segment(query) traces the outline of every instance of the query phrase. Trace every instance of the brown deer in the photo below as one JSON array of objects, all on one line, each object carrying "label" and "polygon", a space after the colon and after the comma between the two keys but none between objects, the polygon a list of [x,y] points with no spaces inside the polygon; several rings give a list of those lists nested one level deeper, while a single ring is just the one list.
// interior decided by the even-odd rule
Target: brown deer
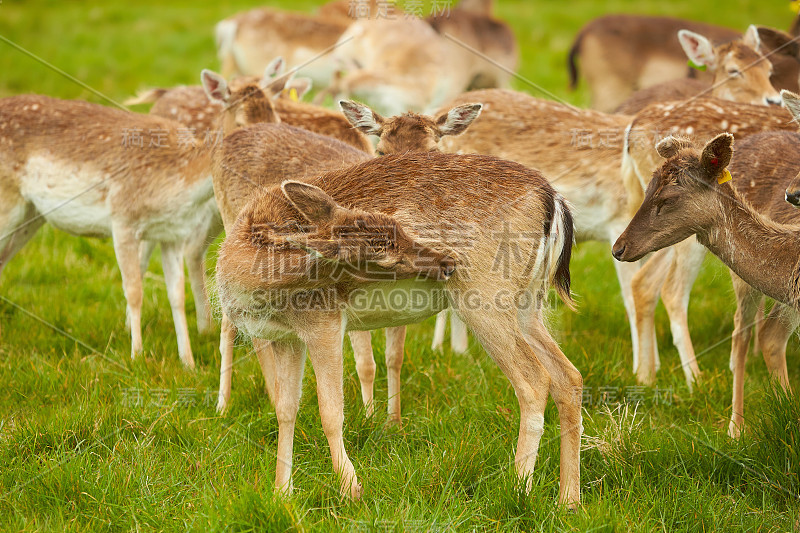
[{"label": "brown deer", "polygon": [[[307,133],[282,124],[260,124],[237,132],[226,139],[221,150],[215,151],[214,180],[215,193],[225,226],[229,230],[244,202],[259,189],[278,184],[287,179],[305,179],[333,169],[353,164],[370,158],[367,154],[332,139]],[[437,119],[410,114],[384,119],[362,104],[344,101],[340,105],[345,116],[365,134],[379,134],[385,131],[397,137],[408,128],[418,127],[422,121],[427,121],[443,135],[456,135],[478,116],[480,105],[463,106],[455,108]],[[404,353],[405,326],[386,328],[387,343],[386,358],[389,397],[388,410],[390,421],[401,423],[400,377]],[[369,417],[373,412],[373,388],[376,368],[371,347],[371,334],[367,331],[350,331],[350,336],[361,386],[362,396]],[[222,357],[221,383],[217,409],[222,411],[227,407],[231,388],[231,370],[235,329],[228,319],[223,316],[221,347]],[[260,341],[254,340],[270,397],[274,399],[274,367],[271,348]],[[390,145],[379,142],[379,149],[385,150],[387,154],[406,152],[408,147],[401,144]]]},{"label": "brown deer", "polygon": [[[689,101],[655,104],[647,107],[634,118],[627,130],[622,165],[623,178],[630,203],[629,212],[631,216],[641,204],[643,193],[654,170],[660,167],[660,157],[653,147],[660,138],[669,135],[689,135],[699,139],[709,139],[720,132],[729,131],[741,140],[750,135],[769,130],[796,130],[791,116],[784,108],[757,106],[713,99],[702,98]],[[655,309],[660,293],[669,317],[673,341],[679,353],[684,373],[690,389],[700,371],[696,361],[688,325],[688,306],[691,287],[698,274],[706,251],[691,238],[671,249],[655,253],[634,277],[632,283],[634,305],[632,311],[639,337],[634,354],[634,370],[640,383],[652,383],[659,366],[654,324]]]},{"label": "brown deer", "polygon": [[[707,37],[713,43],[726,43],[742,36],[735,30],[698,22],[667,17],[656,17],[637,15],[607,15],[591,21],[580,31],[570,51],[568,61],[571,88],[576,88],[578,80],[577,61],[579,57],[591,95],[592,107],[609,112],[617,108],[636,91],[672,80],[694,76],[707,83],[712,79],[710,75],[693,71],[687,67],[685,55],[676,36],[679,30],[685,29]],[[775,72],[772,80],[774,87],[796,90],[800,71],[797,49],[781,38],[775,39],[775,30],[759,27],[763,48],[759,51],[773,61]]]},{"label": "brown deer", "polygon": [[[483,104],[473,103],[459,105],[443,112],[436,117],[410,112],[386,119],[366,105],[353,101],[339,101],[342,111],[353,126],[364,134],[378,136],[376,150],[379,155],[386,155],[411,152],[424,152],[438,150],[438,144],[442,137],[460,135],[479,117]],[[451,331],[451,347],[455,353],[465,353],[468,348],[468,335],[465,326],[457,316],[446,310],[437,315],[432,345],[432,349],[441,350],[443,346],[447,317],[450,313]]]},{"label": "brown deer", "polygon": [[652,103],[686,99],[699,95],[754,104],[780,105],[780,96],[770,81],[773,68],[771,62],[760,55],[759,51],[762,47],[757,28],[751,25],[741,39],[736,39],[723,45],[713,46],[708,38],[688,30],[678,31],[678,39],[686,54],[693,63],[706,69],[714,75],[711,84],[688,78],[668,81],[636,92],[621,105],[615,112],[623,114],[633,115]]},{"label": "brown deer", "polygon": [[[549,392],[558,406],[561,425],[560,502],[577,507],[580,496],[581,375],[559,349],[541,321],[546,289],[553,282],[563,301],[570,302],[568,265],[571,252],[572,222],[567,204],[540,173],[515,163],[485,156],[426,153],[383,156],[303,182],[288,181],[259,193],[243,208],[220,250],[217,273],[220,302],[226,315],[243,331],[254,337],[273,340],[279,432],[277,448],[276,488],[291,492],[293,435],[300,394],[306,347],[315,372],[321,419],[343,496],[359,498],[362,490],[343,442],[342,335],[347,331],[413,323],[453,305],[514,386],[520,404],[521,420],[515,468],[528,489],[543,429],[543,414]],[[492,267],[495,255],[513,244],[497,239],[504,231],[530,236],[513,243],[518,250],[500,276]],[[518,306],[492,305],[499,293],[527,295]],[[378,294],[385,295],[395,293],[392,306],[370,305]]]},{"label": "brown deer", "polygon": [[760,293],[776,299],[776,305],[766,320],[762,330],[777,349],[763,351],[765,360],[771,372],[785,389],[789,387],[785,359],[786,341],[800,321],[800,284],[796,281],[800,251],[798,216],[781,198],[782,189],[800,166],[800,134],[784,132],[768,132],[749,137],[740,143],[736,158],[731,164],[733,136],[724,132],[708,142],[700,152],[689,139],[669,137],[658,143],[657,151],[666,161],[654,174],[640,209],[613,247],[613,256],[620,261],[635,261],[647,254],[674,244],[693,235],[730,268],[737,300],[737,309],[732,343],[731,366],[734,376],[732,415],[728,431],[731,437],[738,437],[743,423],[743,389],[746,354]]},{"label": "brown deer", "polygon": [[[272,122],[279,120],[284,123],[334,137],[363,151],[371,153],[373,149],[369,139],[354,129],[341,113],[299,101],[304,91],[311,87],[307,79],[293,79],[293,73],[282,74],[284,61],[277,57],[266,67],[263,78],[248,77],[232,80],[229,87],[234,90],[249,84],[261,84],[270,95],[281,96],[271,101],[277,117],[271,117]],[[153,102],[150,114],[178,120],[200,137],[213,133],[214,123],[225,108],[224,102],[209,98],[202,86],[188,86],[169,89],[151,89],[125,102],[130,105]],[[209,247],[222,231],[223,223],[213,204],[212,211],[203,228],[193,233],[187,243],[184,251],[196,308],[198,331],[204,332],[210,329],[212,323],[211,310],[205,288],[205,257]],[[154,248],[153,243],[147,243],[141,254],[141,269],[145,272]]]},{"label": "brown deer", "polygon": [[[131,336],[131,352],[134,357],[142,351],[141,323],[142,283],[138,257],[141,241],[146,240],[161,243],[163,268],[177,336],[179,356],[184,365],[193,369],[194,364],[185,316],[182,246],[193,230],[203,222],[213,195],[210,171],[211,150],[217,138],[199,141],[192,135],[183,135],[184,125],[158,117],[142,115],[86,102],[61,100],[34,94],[0,99],[0,169],[3,194],[0,198],[0,269],[14,256],[46,221],[63,231],[82,236],[111,236],[122,277]],[[248,86],[233,94],[228,91],[223,78],[204,70],[201,78],[209,92],[226,101],[227,109],[219,118],[220,129],[227,132],[250,119],[258,120],[273,113],[270,101],[258,87]]]}]

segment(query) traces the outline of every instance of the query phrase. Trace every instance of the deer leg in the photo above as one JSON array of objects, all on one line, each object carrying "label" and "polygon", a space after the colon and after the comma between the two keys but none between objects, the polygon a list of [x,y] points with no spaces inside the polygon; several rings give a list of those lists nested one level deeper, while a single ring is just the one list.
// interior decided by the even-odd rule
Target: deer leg
[{"label": "deer leg", "polygon": [[173,243],[161,242],[162,266],[165,276],[167,291],[172,313],[177,339],[179,355],[184,366],[190,369],[194,369],[195,365],[192,353],[185,310],[185,287],[183,253],[183,243]]},{"label": "deer leg", "polygon": [[205,276],[205,259],[208,248],[222,231],[223,227],[220,215],[215,202],[204,225],[186,241],[184,249],[186,256],[186,263],[191,287],[195,304],[198,333],[204,333],[211,329],[213,321],[211,313],[211,307],[206,289]]},{"label": "deer leg", "polygon": [[655,329],[655,313],[660,291],[666,277],[674,252],[670,247],[654,253],[633,277],[631,283],[634,305],[634,314],[638,339],[638,368],[635,362],[634,370],[640,383],[653,383],[657,366],[657,341]]},{"label": "deer leg", "polygon": [[302,387],[302,383],[305,359],[305,347],[299,342],[280,341],[273,343],[275,370],[275,409],[279,427],[275,484],[277,492],[288,495],[293,491],[292,479],[293,438]]},{"label": "deer leg", "polygon": [[435,351],[441,351],[443,347],[445,332],[446,332],[447,318],[449,311],[447,309],[440,312],[436,315],[436,320],[433,339],[431,348]]},{"label": "deer leg", "polygon": [[371,335],[370,331],[352,331],[348,332],[353,350],[356,366],[357,373],[359,377],[362,399],[366,409],[366,417],[372,417],[374,410],[374,383],[376,372],[376,366],[371,341]]},{"label": "deer leg", "polygon": [[761,323],[760,333],[762,350],[765,362],[772,377],[777,380],[785,390],[790,390],[786,361],[786,347],[789,339],[800,322],[800,315],[793,309],[783,304],[776,302],[771,311]]},{"label": "deer leg", "polygon": [[755,357],[762,351],[761,346],[762,330],[766,316],[766,312],[765,308],[766,300],[763,296],[759,302],[755,320],[755,327],[753,333],[753,339],[752,352]]},{"label": "deer leg", "polygon": [[231,391],[232,370],[233,360],[233,351],[236,334],[236,328],[227,316],[223,313],[221,324],[220,343],[221,362],[220,365],[220,386],[218,394],[217,411],[221,412],[225,410],[229,403]]},{"label": "deer leg", "polygon": [[272,404],[275,405],[277,401],[275,387],[275,379],[276,374],[274,349],[271,341],[261,339],[253,338],[252,341],[254,349],[256,353],[265,383],[265,389]]},{"label": "deer leg", "polygon": [[731,271],[732,281],[737,303],[737,307],[734,318],[734,331],[732,336],[731,359],[731,370],[733,374],[732,413],[728,433],[731,438],[739,438],[743,424],[743,403],[746,355],[752,332],[753,322],[761,295]]},{"label": "deer leg", "polygon": [[[346,453],[343,438],[343,378],[342,339],[344,331],[344,321],[337,313],[336,317],[322,323],[312,331],[304,335],[310,358],[316,376],[319,407],[323,430],[328,441],[334,471],[340,476],[340,495],[345,498],[360,499],[362,489],[359,483],[352,463]],[[283,402],[282,391],[278,388],[278,401]]]},{"label": "deer leg", "polygon": [[136,237],[134,229],[115,223],[112,227],[113,242],[117,261],[120,269],[127,306],[126,311],[131,334],[131,355],[133,359],[141,353],[143,348],[141,333],[141,312],[143,296],[139,256],[141,241]]},{"label": "deer leg", "polygon": [[648,366],[649,361],[643,361],[640,356],[638,327],[636,321],[636,311],[632,285],[633,277],[640,268],[637,263],[626,263],[615,261],[614,264],[620,285],[623,301],[629,322],[632,336],[634,365],[640,382],[647,383],[651,383],[655,377],[655,368]]},{"label": "deer leg", "polygon": [[388,415],[391,422],[401,425],[401,372],[404,356],[404,350],[406,331],[406,326],[385,328],[386,338],[386,349],[385,354],[387,370],[388,394]]},{"label": "deer leg", "polygon": [[451,337],[451,349],[456,353],[465,353],[468,348],[468,334],[466,326],[456,313],[450,313]]},{"label": "deer leg", "polygon": [[696,359],[688,325],[688,308],[691,290],[702,266],[707,250],[692,237],[675,245],[675,255],[661,293],[662,299],[669,317],[673,341],[679,353],[682,367],[689,390],[692,391],[694,383],[700,372]]}]

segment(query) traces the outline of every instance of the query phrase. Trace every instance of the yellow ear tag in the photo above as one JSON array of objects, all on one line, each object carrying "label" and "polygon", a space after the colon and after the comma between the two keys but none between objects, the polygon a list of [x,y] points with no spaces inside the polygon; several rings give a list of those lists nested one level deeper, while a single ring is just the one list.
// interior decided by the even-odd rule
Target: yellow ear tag
[{"label": "yellow ear tag", "polygon": [[298,102],[299,100],[298,96],[298,92],[296,88],[291,88],[289,91],[289,96],[292,101]]},{"label": "yellow ear tag", "polygon": [[731,174],[729,170],[725,169],[723,173],[717,178],[718,184],[722,184],[732,180],[732,178]]},{"label": "yellow ear tag", "polygon": [[795,0],[791,2],[790,3],[790,9],[795,13],[800,13],[800,0]]}]

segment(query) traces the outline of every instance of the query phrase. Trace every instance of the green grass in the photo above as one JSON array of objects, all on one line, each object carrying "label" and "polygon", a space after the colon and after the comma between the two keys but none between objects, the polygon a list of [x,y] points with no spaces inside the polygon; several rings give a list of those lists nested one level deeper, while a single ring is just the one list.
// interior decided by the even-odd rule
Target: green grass
[{"label": "green grass", "polygon": [[[582,458],[583,508],[573,516],[558,507],[558,427],[555,407],[550,404],[532,492],[525,497],[512,471],[519,416],[513,389],[480,347],[474,344],[466,357],[429,350],[433,320],[409,328],[403,379],[403,431],[387,429],[385,367],[379,362],[376,417],[365,418],[349,346],[346,357],[346,445],[365,489],[361,503],[340,502],[318,413],[313,372],[307,372],[295,441],[295,494],[285,502],[272,495],[277,425],[254,358],[246,358],[235,368],[231,409],[221,417],[214,412],[219,362],[216,334],[192,337],[198,372],[188,373],[180,367],[164,286],[155,262],[145,285],[144,328],[145,356],[131,362],[120,279],[110,241],[79,239],[45,228],[3,271],[0,316],[0,527],[10,530],[308,530],[395,531],[460,530],[687,531],[797,531],[800,517],[800,403],[772,390],[762,361],[750,358],[746,391],[747,432],[738,443],[726,438],[731,386],[728,358],[734,303],[727,271],[710,257],[695,287],[690,310],[693,337],[705,377],[693,395],[686,388],[662,309],[657,323],[662,362],[657,387],[638,389],[632,373],[630,337],[607,243],[579,244],[572,268],[580,312],[555,311],[552,324],[565,352],[582,372],[592,401],[585,406],[585,448]],[[219,18],[258,3],[241,1],[106,3],[3,0],[0,4],[0,34],[118,102],[142,87],[196,82],[200,68],[216,66],[211,28]],[[633,11],[690,17],[742,28],[751,22],[787,27],[791,15],[786,2],[684,1],[535,2],[499,0],[498,12],[513,24],[522,47],[521,74],[558,96],[585,105],[586,92],[567,92],[565,58],[571,39],[584,22],[606,11]],[[98,101],[102,99],[24,54],[0,42],[0,96],[31,92]],[[790,344],[790,382],[798,384],[797,347]],[[642,397],[639,406],[617,404],[618,400]],[[384,342],[379,333],[374,340],[379,360]],[[312,1],[282,3],[310,9]],[[516,88],[540,94],[520,81]]]}]

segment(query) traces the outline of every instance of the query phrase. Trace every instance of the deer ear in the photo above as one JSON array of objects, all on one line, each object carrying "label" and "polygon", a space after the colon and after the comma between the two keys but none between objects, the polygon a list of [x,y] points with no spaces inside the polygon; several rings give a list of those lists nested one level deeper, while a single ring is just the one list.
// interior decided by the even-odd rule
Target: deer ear
[{"label": "deer ear", "polygon": [[439,133],[441,136],[448,135],[457,135],[465,131],[474,120],[480,115],[482,108],[482,104],[478,103],[472,103],[458,106],[451,109],[447,112],[437,117],[436,123],[439,128]]},{"label": "deer ear", "polygon": [[350,100],[341,100],[339,103],[342,112],[351,124],[357,129],[366,134],[380,136],[385,122],[384,118],[367,106],[363,104]]},{"label": "deer ear", "polygon": [[764,26],[758,26],[757,29],[761,47],[759,51],[763,54],[774,51],[776,55],[784,55],[796,58],[800,55],[800,44],[789,34],[776,29]]},{"label": "deer ear", "polygon": [[293,78],[296,72],[293,70],[270,81],[265,79],[261,81],[261,87],[273,98],[277,96],[285,89],[287,85]]},{"label": "deer ear", "polygon": [[332,220],[335,212],[339,206],[331,197],[318,187],[301,182],[295,181],[284,181],[281,185],[282,192],[292,205],[311,223],[322,226],[329,224]]},{"label": "deer ear", "polygon": [[222,76],[208,69],[204,69],[201,73],[201,83],[208,98],[213,102],[217,102],[226,103],[230,97],[231,93],[226,81]]},{"label": "deer ear", "polygon": [[732,158],[734,136],[729,133],[722,133],[707,143],[703,149],[701,156],[701,164],[708,174],[709,178],[718,178],[724,173]]},{"label": "deer ear", "polygon": [[[299,78],[295,78],[289,81],[286,85],[285,90],[289,92],[292,99],[302,100],[303,96],[309,92],[313,85],[312,79],[305,77],[301,77]],[[294,96],[290,91],[294,90]]]},{"label": "deer ear", "polygon": [[271,61],[265,68],[263,78],[264,82],[267,83],[273,79],[281,73],[285,67],[285,63],[282,57],[278,56]]},{"label": "deer ear", "polygon": [[670,136],[663,139],[657,143],[656,148],[657,153],[664,159],[668,159],[676,155],[681,150],[692,146],[691,142],[687,139],[680,137]]},{"label": "deer ear", "polygon": [[714,66],[714,56],[713,47],[710,41],[704,36],[688,30],[680,30],[678,33],[678,39],[684,51],[688,57],[694,64],[711,68]]},{"label": "deer ear", "polygon": [[746,31],[742,38],[742,42],[757,52],[761,53],[763,51],[761,49],[762,45],[760,37],[758,28],[754,25],[751,24]]},{"label": "deer ear", "polygon": [[784,106],[787,107],[793,116],[795,121],[800,122],[800,95],[794,93],[784,89],[781,91],[781,95],[783,102]]}]

